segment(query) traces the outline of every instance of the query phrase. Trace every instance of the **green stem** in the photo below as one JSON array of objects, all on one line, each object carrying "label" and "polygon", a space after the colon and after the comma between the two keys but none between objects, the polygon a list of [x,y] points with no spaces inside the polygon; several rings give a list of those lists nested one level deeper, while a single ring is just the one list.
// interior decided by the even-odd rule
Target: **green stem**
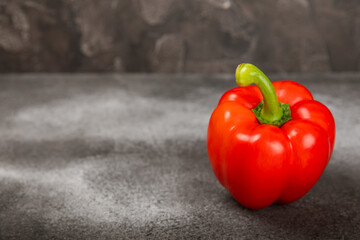
[{"label": "green stem", "polygon": [[247,63],[242,63],[237,67],[235,75],[237,84],[240,86],[244,87],[248,86],[252,84],[256,84],[259,88],[263,96],[264,101],[263,106],[263,110],[262,108],[259,116],[267,122],[275,122],[280,120],[283,116],[283,110],[280,105],[274,88],[270,81],[262,71],[255,66],[251,64]]}]

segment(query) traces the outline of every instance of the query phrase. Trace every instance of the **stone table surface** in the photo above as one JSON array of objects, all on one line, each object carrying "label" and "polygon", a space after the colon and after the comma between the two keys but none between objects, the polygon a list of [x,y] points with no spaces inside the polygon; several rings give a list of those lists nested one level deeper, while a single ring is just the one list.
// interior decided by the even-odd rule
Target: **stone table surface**
[{"label": "stone table surface", "polygon": [[236,86],[232,75],[166,75],[64,74],[48,74],[0,75],[0,239],[197,239],[359,239],[360,233],[360,73],[341,74],[308,74],[270,75],[271,79],[293,79],[308,87],[316,99],[327,105],[334,115],[337,127],[335,150],[328,166],[318,183],[305,197],[289,205],[274,205],[262,210],[249,210],[239,205],[218,182],[213,173],[207,157],[206,138],[208,120],[223,92]]}]

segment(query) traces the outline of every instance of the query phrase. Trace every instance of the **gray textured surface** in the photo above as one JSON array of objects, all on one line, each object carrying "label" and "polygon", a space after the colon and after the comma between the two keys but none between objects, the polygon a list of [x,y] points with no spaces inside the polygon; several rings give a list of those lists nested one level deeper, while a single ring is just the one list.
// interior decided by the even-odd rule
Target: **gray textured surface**
[{"label": "gray textured surface", "polygon": [[267,239],[357,239],[360,234],[360,94],[360,74],[310,75],[272,76],[272,80],[289,78],[300,81],[312,91],[316,99],[326,104],[334,114],[337,126],[337,135],[334,153],[329,165],[318,183],[304,198],[292,204],[283,206],[275,205],[259,211],[248,210],[239,205],[217,181],[208,162],[206,150],[206,130],[209,117],[222,93],[235,85],[232,75],[202,76],[198,75],[0,75],[0,239],[97,239],[146,238],[153,239],[176,238],[199,238],[220,239],[224,238]]},{"label": "gray textured surface", "polygon": [[360,7],[359,0],[256,0],[100,0],[0,0],[0,72],[77,72],[96,71],[131,72],[200,72],[204,73],[229,72],[240,62],[251,62],[266,71],[277,72],[360,71]]}]

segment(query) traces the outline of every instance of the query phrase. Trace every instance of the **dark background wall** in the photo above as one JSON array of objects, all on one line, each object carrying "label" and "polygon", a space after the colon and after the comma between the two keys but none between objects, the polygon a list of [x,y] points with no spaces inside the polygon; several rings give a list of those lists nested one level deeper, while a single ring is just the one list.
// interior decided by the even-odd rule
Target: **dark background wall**
[{"label": "dark background wall", "polygon": [[103,0],[99,1],[83,0],[41,0],[37,1],[23,0],[0,0],[0,72],[83,72],[96,71],[133,72],[233,72],[236,65],[242,62],[250,62],[259,65],[263,70],[274,72],[358,71],[360,67],[360,5],[358,0],[236,0]]}]

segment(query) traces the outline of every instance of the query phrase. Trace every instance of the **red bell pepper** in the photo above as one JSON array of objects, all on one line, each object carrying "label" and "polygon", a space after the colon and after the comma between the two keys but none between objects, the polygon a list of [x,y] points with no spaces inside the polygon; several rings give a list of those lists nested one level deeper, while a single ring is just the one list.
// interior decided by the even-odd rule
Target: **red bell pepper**
[{"label": "red bell pepper", "polygon": [[[275,202],[282,204],[290,203],[299,199],[307,193],[319,179],[328,163],[333,151],[335,136],[335,124],[333,116],[326,106],[319,102],[314,100],[311,93],[303,86],[293,81],[277,81],[272,84],[266,76],[256,67],[250,64],[240,64],[236,70],[236,81],[239,86],[226,92],[220,100],[210,119],[207,138],[208,156],[214,172],[218,180],[231,194],[236,200],[246,207],[253,209],[265,208]],[[258,86],[249,86],[253,84]]]}]

